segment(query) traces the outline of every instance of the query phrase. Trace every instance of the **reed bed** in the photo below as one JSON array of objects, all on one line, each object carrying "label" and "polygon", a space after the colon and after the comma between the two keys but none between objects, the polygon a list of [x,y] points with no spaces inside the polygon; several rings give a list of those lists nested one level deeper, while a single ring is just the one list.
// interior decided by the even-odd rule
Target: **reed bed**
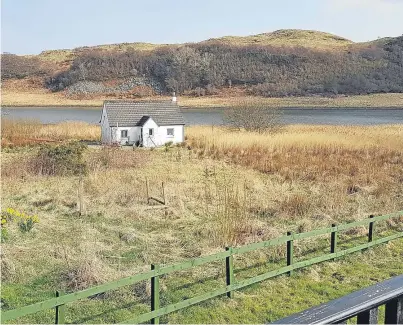
[{"label": "reed bed", "polygon": [[253,151],[265,150],[275,152],[284,152],[297,147],[303,150],[325,149],[330,150],[340,149],[345,150],[365,150],[373,148],[379,148],[403,150],[403,126],[398,125],[366,126],[331,126],[293,125],[285,127],[284,132],[273,134],[265,134],[250,132],[232,132],[226,128],[220,127],[198,126],[193,126],[187,129],[187,136],[194,146],[210,150],[217,150],[221,151],[234,150],[255,150]]},{"label": "reed bed", "polygon": [[[403,190],[403,127],[398,125],[374,126],[306,126],[296,125],[285,128],[284,132],[272,135],[247,132],[232,132],[224,128],[192,127],[187,130],[188,143],[200,158],[207,157],[228,162],[243,167],[251,168],[274,178],[273,184],[282,184],[283,196],[279,195],[275,200],[281,202],[276,209],[283,217],[296,215],[305,216],[321,211],[327,214],[348,213],[350,203],[355,200],[359,210],[377,209],[396,210],[403,208],[403,201],[399,193]],[[287,191],[283,188],[286,183],[300,190]]]},{"label": "reed bed", "polygon": [[95,141],[99,140],[101,135],[99,126],[90,124],[83,122],[69,121],[56,124],[41,124],[39,120],[21,119],[12,119],[2,118],[1,124],[2,146],[18,146],[41,142],[46,142],[72,140],[84,140]]},{"label": "reed bed", "polygon": [[336,126],[288,126],[284,132],[276,134],[262,134],[247,132],[231,132],[224,128],[194,127],[188,129],[187,135],[190,146],[196,150],[199,156],[207,156],[217,159],[225,159],[235,163],[250,167],[266,173],[277,173],[289,179],[297,178],[311,180],[320,179],[324,180],[332,177],[342,181],[341,176],[351,179],[355,177],[370,183],[381,179],[394,178],[399,179],[403,173],[403,126],[389,126],[354,127]]}]

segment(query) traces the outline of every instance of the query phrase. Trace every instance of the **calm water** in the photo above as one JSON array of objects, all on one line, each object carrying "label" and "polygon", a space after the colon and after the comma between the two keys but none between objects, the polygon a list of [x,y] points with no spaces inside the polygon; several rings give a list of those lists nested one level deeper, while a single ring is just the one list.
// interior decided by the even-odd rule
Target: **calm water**
[{"label": "calm water", "polygon": [[[283,112],[282,118],[284,123],[289,124],[321,124],[344,125],[362,125],[385,124],[403,124],[403,109],[307,109],[287,108],[282,110]],[[63,121],[83,121],[96,124],[100,121],[101,109],[69,108],[45,108],[37,107],[35,108],[2,108],[1,115],[8,118],[26,118],[39,120],[43,123],[55,123]],[[183,114],[188,125],[219,125],[223,123],[223,109],[217,108],[215,109],[182,109]]]}]

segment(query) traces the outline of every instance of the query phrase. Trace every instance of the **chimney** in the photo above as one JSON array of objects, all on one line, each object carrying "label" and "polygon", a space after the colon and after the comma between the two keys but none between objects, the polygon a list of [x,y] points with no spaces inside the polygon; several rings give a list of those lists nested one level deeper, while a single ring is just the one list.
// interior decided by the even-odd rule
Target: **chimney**
[{"label": "chimney", "polygon": [[177,102],[177,98],[175,94],[175,92],[173,92],[172,102],[175,102],[173,103]]}]

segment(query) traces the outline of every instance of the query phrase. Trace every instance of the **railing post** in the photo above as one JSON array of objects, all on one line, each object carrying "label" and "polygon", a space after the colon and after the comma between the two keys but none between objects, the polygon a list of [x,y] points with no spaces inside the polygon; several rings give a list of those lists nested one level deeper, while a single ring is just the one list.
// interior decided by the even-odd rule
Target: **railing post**
[{"label": "railing post", "polygon": [[[332,230],[331,235],[331,242],[330,253],[336,253],[337,245],[337,230]],[[332,224],[332,228],[336,227],[336,224]],[[335,260],[334,258],[333,260]]]},{"label": "railing post", "polygon": [[401,296],[396,299],[394,299],[386,303],[385,310],[385,324],[403,324],[403,296]]},{"label": "railing post", "polygon": [[360,312],[357,316],[357,324],[378,324],[378,309],[377,307],[361,313]]},{"label": "railing post", "polygon": [[[63,304],[64,305],[56,306],[55,309],[55,324],[65,324],[65,305]],[[63,292],[61,291],[56,291],[56,297],[59,297],[63,295]]]},{"label": "railing post", "polygon": [[[293,263],[293,252],[294,250],[293,239],[291,239],[287,241],[287,266],[291,266]],[[288,274],[290,277],[293,273],[293,271],[289,271]],[[292,234],[292,232],[287,232],[287,236],[291,236]]]},{"label": "railing post", "polygon": [[[226,257],[226,285],[229,286],[233,284],[234,284],[235,280],[234,275],[233,260],[232,249],[231,247],[227,247],[224,249],[230,253],[230,256]],[[234,293],[233,291],[229,291],[228,293],[227,291],[227,297],[232,298],[234,297]]]},{"label": "railing post", "polygon": [[[160,306],[160,302],[159,277],[158,275],[151,278],[151,311],[159,310]],[[151,319],[151,323],[154,324],[159,324],[159,316],[155,318]],[[158,270],[160,266],[153,264],[151,266],[151,270]]]},{"label": "railing post", "polygon": [[[373,234],[374,236],[374,222],[370,222],[369,225],[368,238],[368,242],[372,242],[374,237]],[[374,218],[373,214],[372,216],[371,214],[369,218]]]}]

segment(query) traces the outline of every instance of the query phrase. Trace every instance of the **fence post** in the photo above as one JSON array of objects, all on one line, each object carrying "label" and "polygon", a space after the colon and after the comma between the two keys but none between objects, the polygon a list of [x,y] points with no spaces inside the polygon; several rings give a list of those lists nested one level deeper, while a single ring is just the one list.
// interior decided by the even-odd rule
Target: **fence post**
[{"label": "fence post", "polygon": [[403,324],[403,296],[401,296],[397,298],[390,301],[386,303],[385,310],[385,319],[384,324]]},{"label": "fence post", "polygon": [[[55,324],[65,324],[65,305],[63,304],[64,305],[56,306],[55,309]],[[56,291],[56,297],[59,297],[63,295],[63,292],[61,291]]]},{"label": "fence post", "polygon": [[[159,310],[160,306],[160,298],[159,281],[159,277],[158,275],[156,276],[151,278],[151,311]],[[151,319],[151,323],[154,324],[159,324],[159,317],[154,317],[156,318]],[[151,266],[151,270],[158,270],[160,266],[153,264]]]},{"label": "fence post", "polygon": [[164,182],[162,182],[162,192],[164,205],[167,205],[166,197],[165,188]]},{"label": "fence post", "polygon": [[[230,252],[230,256],[226,257],[226,285],[229,286],[233,284],[234,284],[235,280],[234,277],[233,258],[232,251],[232,247],[226,247],[225,250]],[[229,291],[228,293],[227,291],[227,297],[232,298],[234,297],[234,293],[233,291]]]},{"label": "fence post", "polygon": [[[291,266],[293,263],[293,249],[294,251],[293,239],[291,239],[287,241],[287,266]],[[290,277],[293,273],[293,271],[289,271],[288,274]],[[287,232],[287,236],[291,236],[292,234],[292,232]]]},{"label": "fence post", "polygon": [[[336,253],[337,245],[337,230],[332,230],[331,235],[331,242],[330,253]],[[336,224],[332,224],[332,228],[336,227]],[[335,259],[336,258],[332,259],[335,260]]]},{"label": "fence post", "polygon": [[378,324],[378,307],[376,307],[374,308],[369,310],[358,314],[357,317],[357,324]]},{"label": "fence post", "polygon": [[[373,221],[369,223],[368,240],[368,242],[372,242],[374,237],[373,234],[374,236],[374,223]],[[372,215],[370,215],[370,219],[374,218],[374,216]]]},{"label": "fence post", "polygon": [[147,203],[148,205],[150,200],[149,197],[150,197],[149,194],[149,182],[147,177],[146,180],[146,193],[147,199]]}]

